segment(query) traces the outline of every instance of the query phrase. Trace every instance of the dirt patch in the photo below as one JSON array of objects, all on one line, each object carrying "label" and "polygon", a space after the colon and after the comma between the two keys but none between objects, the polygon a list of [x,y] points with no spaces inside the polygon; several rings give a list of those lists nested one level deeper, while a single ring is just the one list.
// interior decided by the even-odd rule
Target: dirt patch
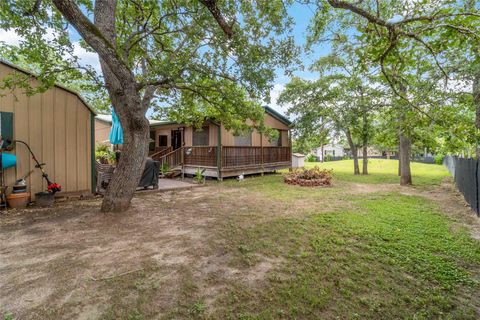
[{"label": "dirt patch", "polygon": [[[275,262],[267,259],[247,269],[237,269],[229,265],[229,256],[223,251],[223,241],[217,230],[228,215],[242,214],[254,211],[256,206],[251,197],[246,195],[231,196],[232,190],[214,186],[174,192],[140,194],[133,200],[131,209],[121,214],[104,214],[99,212],[100,199],[79,202],[65,203],[49,209],[31,209],[20,211],[11,211],[1,217],[0,244],[0,307],[0,314],[12,313],[15,317],[23,319],[70,319],[75,318],[94,319],[102,315],[110,315],[113,309],[127,304],[124,297],[118,297],[112,292],[121,292],[124,286],[141,286],[149,299],[156,301],[151,317],[156,317],[174,309],[180,299],[194,300],[199,291],[209,304],[224,289],[225,282],[244,281],[251,286],[262,280],[266,273],[275,266]],[[146,297],[130,296],[130,303]],[[109,318],[116,318],[117,314],[113,313]]]}]

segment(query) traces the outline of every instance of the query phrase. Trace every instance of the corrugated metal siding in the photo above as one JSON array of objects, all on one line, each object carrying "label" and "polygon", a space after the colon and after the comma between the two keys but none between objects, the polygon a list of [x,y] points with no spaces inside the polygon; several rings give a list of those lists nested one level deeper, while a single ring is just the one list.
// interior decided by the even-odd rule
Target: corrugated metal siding
[{"label": "corrugated metal siding", "polygon": [[[90,120],[93,115],[84,103],[74,94],[58,87],[53,87],[45,92],[31,96],[26,96],[19,88],[12,91],[4,91],[0,97],[0,111],[13,112],[14,122],[14,139],[25,141],[29,144],[39,161],[46,163],[45,170],[54,181],[62,185],[62,192],[83,192],[90,191],[91,185],[91,125]],[[35,193],[46,189],[46,185],[24,145],[18,144],[13,152],[17,155],[17,167],[6,169],[6,185],[11,185],[18,179],[27,174],[31,170],[35,170],[27,180],[32,197]],[[0,64],[0,79],[16,71],[8,66]],[[36,80],[32,80],[32,85],[35,85]]]}]

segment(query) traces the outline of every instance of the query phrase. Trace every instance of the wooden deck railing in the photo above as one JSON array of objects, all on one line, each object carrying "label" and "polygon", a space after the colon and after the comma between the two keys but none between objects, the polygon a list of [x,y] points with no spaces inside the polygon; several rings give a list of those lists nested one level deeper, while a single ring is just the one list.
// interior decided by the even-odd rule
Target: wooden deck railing
[{"label": "wooden deck railing", "polygon": [[253,147],[227,146],[223,146],[222,149],[222,168],[240,167],[260,165],[262,164],[262,147]]},{"label": "wooden deck railing", "polygon": [[291,162],[291,151],[290,147],[242,147],[236,146],[234,147],[226,146],[222,148],[222,167],[225,168],[244,167],[251,166],[260,166],[268,164],[287,162]]},{"label": "wooden deck railing", "polygon": [[183,148],[179,148],[177,149],[172,151],[166,154],[155,160],[160,162],[161,169],[165,164],[167,164],[170,169],[172,169],[182,164],[183,160],[182,158],[183,154]]},{"label": "wooden deck railing", "polygon": [[160,158],[169,153],[173,151],[172,147],[156,147],[155,151],[149,155],[153,160],[158,161],[160,160]]},{"label": "wooden deck railing", "polygon": [[274,163],[287,162],[291,162],[291,148],[289,147],[272,147],[268,146],[270,147],[263,147],[263,163],[266,164]]},{"label": "wooden deck railing", "polygon": [[[247,167],[259,167],[272,164],[281,163],[287,163],[291,162],[291,147],[261,147],[239,146],[221,146],[221,169],[229,169]],[[204,146],[186,146],[167,153],[163,150],[151,156],[154,160],[159,161],[162,167],[165,163],[171,168],[181,165],[186,165],[204,167],[217,167],[218,147]]]},{"label": "wooden deck railing", "polygon": [[216,167],[217,165],[217,147],[203,146],[189,146],[184,148],[184,164],[187,165],[197,166]]}]

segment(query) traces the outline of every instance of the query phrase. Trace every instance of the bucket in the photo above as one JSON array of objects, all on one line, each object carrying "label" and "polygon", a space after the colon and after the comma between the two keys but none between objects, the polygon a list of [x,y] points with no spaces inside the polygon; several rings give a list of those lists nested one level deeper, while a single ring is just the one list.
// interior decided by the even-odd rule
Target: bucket
[{"label": "bucket", "polygon": [[51,206],[54,204],[54,194],[49,192],[37,192],[39,193],[35,193],[35,204],[42,207]]},{"label": "bucket", "polygon": [[26,192],[24,193],[19,193],[13,194],[13,193],[7,196],[7,200],[8,204],[11,208],[26,208],[26,207],[30,201],[30,194]]},{"label": "bucket", "polygon": [[12,154],[6,153],[0,153],[1,161],[3,169],[4,169],[16,166],[16,156]]}]

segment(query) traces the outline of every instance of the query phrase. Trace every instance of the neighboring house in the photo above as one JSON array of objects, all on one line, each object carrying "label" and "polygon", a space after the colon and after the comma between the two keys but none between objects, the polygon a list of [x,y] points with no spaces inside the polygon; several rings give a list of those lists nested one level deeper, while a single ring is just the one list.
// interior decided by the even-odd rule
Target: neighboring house
[{"label": "neighboring house", "polygon": [[334,144],[328,144],[314,150],[315,157],[316,156],[318,161],[324,161],[325,157],[330,156],[328,157],[339,158],[344,157],[346,154],[344,147],[340,145]]},{"label": "neighboring house", "polygon": [[[95,118],[95,142],[97,143],[110,144],[109,140],[109,136],[112,124],[112,116],[109,114],[98,114]],[[153,120],[149,120],[150,125],[152,125],[162,123],[162,121]]]},{"label": "neighboring house", "polygon": [[[156,160],[166,163],[171,168],[181,168],[185,174],[193,174],[199,169],[205,169],[205,176],[221,178],[248,174],[268,172],[291,167],[290,121],[285,117],[269,107],[265,107],[265,125],[279,131],[278,139],[272,141],[266,136],[254,130],[244,136],[236,136],[221,124],[211,120],[206,122],[202,129],[198,130],[191,126],[170,121],[162,121],[150,120],[150,156]],[[97,116],[98,130],[103,130],[100,124],[101,120]]]},{"label": "neighboring house", "polygon": [[[63,187],[60,194],[71,193],[91,193],[94,179],[93,165],[94,149],[94,121],[95,113],[76,92],[59,85],[55,85],[47,91],[30,96],[26,95],[21,88],[0,91],[0,102],[1,134],[4,139],[21,140],[29,144],[32,150],[41,163],[45,163],[45,169],[51,180],[58,183]],[[35,193],[46,190],[47,186],[26,147],[17,143],[12,152],[17,155],[17,164],[15,168],[5,169],[5,185],[12,186],[16,180],[22,178],[32,172],[27,178],[28,191],[33,199]],[[31,86],[40,85],[32,73],[9,63],[0,61],[0,82],[6,78],[15,76],[22,77],[28,76]]]},{"label": "neighboring house", "polygon": [[[330,157],[336,159],[340,159],[344,157],[352,158],[352,154],[349,147],[345,147],[340,145],[332,144],[328,144],[314,150],[314,154],[317,158],[318,161],[324,161],[325,157]],[[397,153],[394,151],[384,151],[374,147],[367,147],[367,156],[371,158],[388,158],[396,156]],[[357,148],[357,154],[359,158],[363,156],[363,149],[360,147]]]}]

